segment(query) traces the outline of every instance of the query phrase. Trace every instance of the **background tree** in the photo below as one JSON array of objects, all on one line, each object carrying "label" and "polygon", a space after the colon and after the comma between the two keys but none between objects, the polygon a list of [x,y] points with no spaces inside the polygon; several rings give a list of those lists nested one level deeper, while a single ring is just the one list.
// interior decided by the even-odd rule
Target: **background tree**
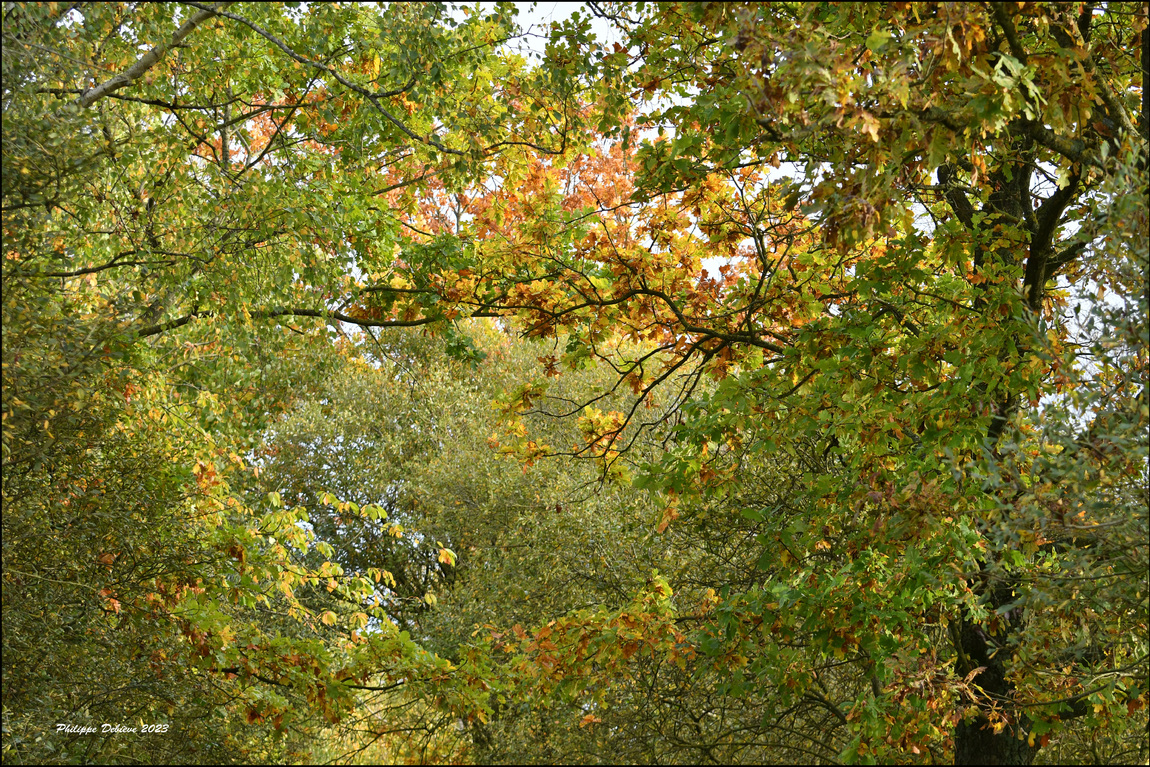
[{"label": "background tree", "polygon": [[[330,544],[346,576],[369,575],[378,567],[389,572],[364,604],[377,622],[393,623],[439,655],[460,664],[469,654],[482,653],[493,665],[507,662],[486,644],[492,631],[526,635],[524,627],[561,617],[575,610],[627,604],[656,568],[668,566],[670,553],[645,524],[653,512],[642,495],[625,486],[599,487],[597,466],[591,462],[543,462],[527,467],[490,444],[509,428],[493,401],[529,384],[543,345],[514,339],[492,324],[473,324],[458,331],[481,359],[453,359],[454,341],[406,333],[358,341],[366,363],[347,367],[270,429],[261,452],[261,480],[295,504],[306,505],[318,540]],[[415,739],[438,743],[440,758],[547,758],[517,732],[534,720],[520,706],[545,704],[518,695],[510,675],[493,668],[487,682],[493,691],[490,717],[470,718],[466,732],[457,730],[455,716],[432,722],[425,705],[432,692],[422,687],[364,698],[365,709],[379,703],[409,708]],[[528,429],[551,444],[573,444],[583,439],[574,422],[536,414],[511,429]],[[598,385],[614,383],[608,371],[591,369],[557,382],[551,397],[576,399]],[[365,519],[349,513],[346,503],[331,503],[332,496],[365,506],[375,503],[387,512],[382,520]],[[364,739],[381,726],[367,718],[360,727]],[[586,713],[574,703],[564,709],[573,722]]]}]

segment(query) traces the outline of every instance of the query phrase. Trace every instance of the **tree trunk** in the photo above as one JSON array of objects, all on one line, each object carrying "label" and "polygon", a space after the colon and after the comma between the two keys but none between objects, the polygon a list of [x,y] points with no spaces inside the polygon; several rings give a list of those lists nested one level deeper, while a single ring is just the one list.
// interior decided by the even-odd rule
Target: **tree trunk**
[{"label": "tree trunk", "polygon": [[[961,649],[959,670],[964,675],[977,668],[985,668],[971,680],[985,693],[988,699],[1005,706],[1013,721],[996,734],[987,717],[981,714],[971,721],[957,723],[954,733],[954,764],[1005,765],[1031,765],[1040,747],[1028,745],[1029,722],[1023,712],[1010,709],[1009,702],[1013,699],[1014,689],[1006,676],[1005,661],[1010,652],[1005,648],[992,656],[998,644],[1004,644],[1005,637],[1000,635],[996,643],[979,625],[964,619],[959,635]],[[989,609],[994,610],[1012,601],[1012,591],[1007,583],[994,589]],[[1022,609],[1017,608],[1004,615],[1005,634],[1022,630]]]},{"label": "tree trunk", "polygon": [[995,733],[984,716],[980,716],[969,723],[960,722],[954,729],[954,764],[959,765],[971,764],[986,765],[1031,765],[1038,750],[1037,746],[1029,746],[1026,739],[1027,729],[1022,723],[1008,726],[999,733]]}]

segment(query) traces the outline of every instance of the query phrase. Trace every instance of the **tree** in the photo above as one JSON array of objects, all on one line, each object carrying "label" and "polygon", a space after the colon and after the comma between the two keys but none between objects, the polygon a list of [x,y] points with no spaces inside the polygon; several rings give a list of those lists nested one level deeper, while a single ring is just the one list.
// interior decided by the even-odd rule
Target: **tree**
[{"label": "tree", "polygon": [[[312,556],[306,508],[285,508],[246,464],[262,430],[334,362],[327,325],[364,285],[391,284],[396,220],[376,205],[380,195],[437,174],[475,179],[486,155],[531,136],[531,122],[489,105],[503,78],[523,64],[494,50],[512,31],[509,7],[449,24],[441,6],[393,7],[381,15],[364,8],[214,5],[8,5],[3,9],[4,671],[5,759],[302,760],[316,732],[346,715],[358,689],[431,677],[447,682],[440,692],[468,713],[485,704],[454,665],[419,648],[402,631],[363,637],[363,611],[312,610],[302,597],[322,583],[353,604],[375,588],[365,577],[343,577],[339,564]],[[51,730],[56,723],[116,722],[124,715],[170,728],[181,737],[140,741]],[[562,83],[535,88],[545,121],[562,102]],[[417,311],[407,317],[360,324],[409,326],[436,320]],[[474,82],[468,94],[449,86],[462,78]]]},{"label": "tree", "polygon": [[[459,341],[402,331],[356,342],[366,363],[350,365],[273,425],[260,449],[261,480],[295,505],[306,506],[317,540],[330,547],[347,577],[387,570],[375,593],[360,604],[342,609],[365,610],[380,624],[394,623],[430,650],[458,665],[474,654],[491,664],[485,683],[491,690],[490,714],[467,718],[465,730],[456,729],[458,718],[426,706],[434,692],[424,683],[383,696],[369,693],[359,705],[368,710],[384,701],[393,709],[407,707],[408,749],[425,760],[546,758],[519,731],[533,722],[511,673],[501,670],[508,658],[488,645],[490,632],[524,633],[525,627],[592,606],[625,606],[656,569],[671,565],[670,551],[648,533],[649,503],[629,486],[596,489],[597,469],[593,462],[543,462],[525,468],[512,455],[491,449],[492,439],[508,429],[491,401],[530,384],[539,355],[547,349],[539,343],[512,339],[491,322],[471,321],[458,330],[481,359],[452,357]],[[522,426],[550,444],[579,443],[583,438],[573,421],[528,415]],[[575,399],[612,380],[609,371],[590,369],[556,382],[551,397]],[[389,719],[366,719],[358,725],[365,739],[381,731],[401,729]],[[360,518],[349,510],[349,502],[383,509],[383,519]],[[577,721],[585,712],[575,705],[563,708],[564,718]],[[388,738],[394,756],[404,739],[400,732]],[[341,609],[339,597],[316,609]],[[541,699],[529,702],[537,711],[547,703]],[[327,598],[322,588],[312,598]]]},{"label": "tree", "polygon": [[[763,540],[762,585],[727,597],[721,653],[763,623],[804,649],[794,666],[771,661],[757,669],[760,684],[809,685],[820,657],[841,658],[866,670],[873,684],[835,708],[854,736],[844,752],[854,759],[951,752],[959,762],[1028,763],[1049,738],[1083,715],[1094,726],[1144,709],[1146,605],[1145,406],[1146,182],[1145,68],[1130,51],[1146,41],[1142,6],[745,6],[593,7],[625,34],[627,46],[606,51],[580,16],[552,33],[551,64],[579,67],[605,84],[595,111],[624,147],[637,138],[631,124],[674,131],[641,146],[631,200],[577,212],[563,205],[562,179],[595,186],[556,164],[537,169],[541,181],[503,191],[535,214],[510,237],[493,237],[461,271],[443,277],[461,306],[517,312],[532,335],[569,334],[568,360],[593,355],[613,363],[645,395],[669,373],[695,362],[725,381],[684,408],[670,456],[651,470],[650,486],[675,493],[726,494],[740,467],[814,438],[830,462],[802,468],[803,515]],[[1067,308],[1095,288],[1126,305],[1120,312],[1098,308],[1089,352],[1073,344],[1079,325]],[[598,348],[610,332],[659,343],[671,362],[650,368]],[[1075,582],[1099,583],[1088,620],[1067,613],[1085,595]],[[722,256],[721,280],[698,279],[700,258]],[[592,424],[594,436],[610,440],[627,421]],[[625,94],[655,101],[627,121]],[[1114,447],[1086,448],[1097,437]]]},{"label": "tree", "polygon": [[[429,721],[498,722],[466,730],[478,742],[502,732],[523,748],[543,723],[563,731],[552,753],[662,758],[932,760],[1027,763],[1046,754],[1122,761],[1145,753],[1147,610],[1147,221],[1146,10],[1139,4],[593,4],[553,27],[538,67],[509,48],[520,33],[510,3],[456,18],[440,5],[55,5],[7,5],[3,11],[4,675],[6,759],[123,758],[123,742],[34,737],[50,719],[119,711],[126,694],[96,670],[70,682],[63,665],[39,669],[33,636],[76,664],[103,654],[141,690],[141,716],[176,710],[165,689],[194,702],[188,719],[170,719],[216,754],[277,760],[358,708],[383,724],[390,703]],[[448,423],[472,456],[481,421],[417,411],[412,432],[363,403],[379,432],[325,412],[322,396],[344,398],[377,373],[342,372],[367,345],[403,350],[403,341],[347,334],[417,326],[443,335],[453,363],[477,365],[492,346],[456,323],[470,316],[543,341],[541,381],[519,381],[502,399],[508,422],[495,447],[533,466],[586,454],[627,509],[633,482],[656,501],[652,561],[681,560],[654,578],[642,553],[584,610],[563,590],[550,619],[525,627],[508,600],[491,599],[490,645],[457,641],[475,613],[431,610],[426,595],[551,574],[541,558],[473,568],[467,543],[483,526],[443,508],[420,519],[442,544],[375,535],[381,568],[351,544],[431,487],[447,498],[472,486],[441,464],[409,466],[426,487],[374,477],[358,456],[342,480],[291,438],[272,487],[253,470],[265,434],[340,436],[426,457],[450,443],[432,431]],[[690,734],[663,753],[645,717]],[[559,382],[609,370],[596,393]],[[580,439],[537,415],[576,415]],[[585,528],[563,516],[540,541]],[[615,45],[596,40],[591,17],[614,27]],[[290,735],[268,752],[264,730]],[[626,528],[608,514],[599,532]],[[195,718],[223,706],[222,721]]]}]

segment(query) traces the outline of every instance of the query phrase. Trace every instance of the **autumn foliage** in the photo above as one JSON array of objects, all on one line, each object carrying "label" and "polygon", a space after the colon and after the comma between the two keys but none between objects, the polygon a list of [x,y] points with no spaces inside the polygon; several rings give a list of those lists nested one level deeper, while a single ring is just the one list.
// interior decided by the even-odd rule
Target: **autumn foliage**
[{"label": "autumn foliage", "polygon": [[[815,762],[1146,762],[1148,507],[1147,13],[1145,3],[591,3],[541,27],[514,5],[220,3],[204,4],[7,4],[3,11],[3,683],[5,761]],[[140,721],[164,737],[93,737],[85,727]]]}]

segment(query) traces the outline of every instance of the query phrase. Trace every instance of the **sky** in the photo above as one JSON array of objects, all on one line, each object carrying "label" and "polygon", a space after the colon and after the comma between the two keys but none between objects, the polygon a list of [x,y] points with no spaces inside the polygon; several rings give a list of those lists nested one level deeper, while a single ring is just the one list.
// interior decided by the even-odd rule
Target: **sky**
[{"label": "sky", "polygon": [[[569,18],[573,12],[578,11],[583,15],[592,17],[591,28],[600,42],[611,42],[620,38],[609,22],[593,16],[584,3],[570,2],[535,2],[518,4],[519,13],[518,22],[523,29],[531,28],[532,32],[546,33],[551,22],[560,22]],[[542,50],[543,39],[533,38],[535,44]],[[492,7],[494,3],[480,3],[480,7]]]}]

